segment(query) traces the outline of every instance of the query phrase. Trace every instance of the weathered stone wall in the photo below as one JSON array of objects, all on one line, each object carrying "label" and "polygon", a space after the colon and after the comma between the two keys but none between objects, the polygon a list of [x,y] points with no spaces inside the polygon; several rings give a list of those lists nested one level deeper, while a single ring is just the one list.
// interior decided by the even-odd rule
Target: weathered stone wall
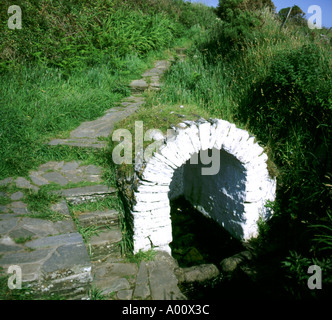
[{"label": "weathered stone wall", "polygon": [[269,176],[266,163],[267,157],[264,151],[246,131],[236,128],[235,125],[223,120],[208,120],[201,119],[194,122],[190,121],[185,121],[174,128],[174,134],[165,138],[164,143],[153,156],[140,165],[136,164],[134,175],[129,179],[132,187],[122,187],[122,190],[131,190],[127,203],[133,226],[134,251],[147,250],[153,246],[157,249],[170,252],[169,244],[172,240],[172,228],[170,216],[170,200],[183,195],[200,211],[216,221],[237,238],[245,240],[257,235],[257,222],[259,218],[268,219],[271,214],[265,206],[267,200],[273,201],[275,197],[276,181]]}]

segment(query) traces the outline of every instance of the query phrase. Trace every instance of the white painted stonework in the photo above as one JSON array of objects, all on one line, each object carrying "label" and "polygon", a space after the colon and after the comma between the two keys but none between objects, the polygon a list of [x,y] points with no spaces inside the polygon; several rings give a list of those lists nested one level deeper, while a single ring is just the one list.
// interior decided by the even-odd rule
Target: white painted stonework
[{"label": "white painted stonework", "polygon": [[[185,121],[176,127],[172,136],[165,138],[164,143],[159,149],[144,165],[134,193],[134,205],[131,211],[133,217],[134,245],[134,252],[149,250],[152,245],[156,249],[171,252],[169,244],[172,240],[172,228],[170,216],[170,200],[183,195],[198,210],[216,221],[237,238],[245,240],[257,236],[258,232],[257,222],[260,217],[264,220],[269,219],[271,212],[265,206],[267,200],[274,201],[276,189],[276,179],[269,176],[266,163],[267,157],[263,150],[245,130],[236,128],[234,124],[218,119],[208,120],[201,119],[194,122],[190,121]],[[212,166],[219,169],[216,173],[211,174]],[[207,162],[212,159],[212,163]]]}]

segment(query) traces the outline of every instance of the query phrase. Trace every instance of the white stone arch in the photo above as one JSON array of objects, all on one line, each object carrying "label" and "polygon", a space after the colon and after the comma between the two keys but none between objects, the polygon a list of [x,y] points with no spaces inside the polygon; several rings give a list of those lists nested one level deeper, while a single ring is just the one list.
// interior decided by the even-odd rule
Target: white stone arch
[{"label": "white stone arch", "polygon": [[[257,236],[258,232],[257,222],[259,218],[268,219],[271,214],[265,206],[267,200],[274,201],[276,189],[276,179],[269,176],[266,162],[268,158],[263,149],[247,131],[237,128],[234,124],[218,119],[211,119],[207,121],[203,119],[195,121],[185,121],[174,128],[174,135],[166,137],[163,144],[142,167],[134,194],[134,204],[131,211],[133,218],[133,230],[134,252],[149,250],[152,246],[156,249],[171,252],[169,244],[172,240],[172,228],[170,216],[170,188],[175,172],[190,160],[193,155],[197,155],[200,151],[218,149],[223,156],[222,160],[231,164],[228,170],[233,170],[232,166],[240,172],[242,186],[241,196],[237,195],[237,204],[231,194],[227,195],[225,188],[215,188],[215,199],[226,197],[235,203],[236,219],[224,214],[218,217],[220,208],[213,208],[213,201],[208,204],[196,205],[197,209],[215,219],[236,237],[245,240]],[[223,180],[216,178],[218,183]],[[237,226],[235,230],[232,226]]]}]

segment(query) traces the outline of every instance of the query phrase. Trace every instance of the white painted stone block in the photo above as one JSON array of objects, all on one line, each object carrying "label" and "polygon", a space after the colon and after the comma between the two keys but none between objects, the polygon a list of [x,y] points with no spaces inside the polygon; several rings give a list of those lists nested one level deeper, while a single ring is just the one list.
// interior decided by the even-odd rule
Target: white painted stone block
[{"label": "white painted stone block", "polygon": [[170,215],[170,208],[171,210],[169,203],[167,203],[169,204],[161,208],[157,208],[152,210],[144,210],[139,212],[135,212],[135,218],[139,217],[140,218],[146,219],[146,218],[163,217],[169,217]]},{"label": "white painted stone block", "polygon": [[199,131],[196,125],[197,124],[193,124],[188,128],[186,130],[187,134],[190,138],[192,145],[194,149],[194,152],[197,153],[199,152],[201,148],[201,144],[199,136]]},{"label": "white painted stone block", "polygon": [[179,143],[178,138],[177,136],[173,141],[168,144],[168,147],[169,145],[171,149],[173,154],[179,159],[182,164],[186,162],[190,157],[190,155],[185,152],[187,150],[183,148],[182,142]]},{"label": "white painted stone block", "polygon": [[248,240],[253,237],[256,237],[258,234],[258,227],[257,223],[262,214],[261,209],[262,205],[261,201],[256,203],[245,203],[245,214],[246,220],[244,224],[243,225],[243,238],[244,240]]},{"label": "white painted stone block", "polygon": [[143,202],[137,202],[133,207],[133,211],[137,212],[146,211],[163,208],[169,205],[169,201],[160,201],[158,202],[147,203]]},{"label": "white painted stone block", "polygon": [[150,239],[154,246],[161,246],[168,245],[173,240],[172,235],[172,229],[171,225],[160,228],[152,233],[151,232]]},{"label": "white painted stone block", "polygon": [[223,143],[223,149],[231,154],[236,157],[240,161],[244,160],[244,158],[248,153],[249,152],[248,147],[246,143],[246,141],[249,136],[249,135],[246,131],[239,129],[237,129],[233,131],[233,138],[225,141],[225,143]]},{"label": "white painted stone block", "polygon": [[171,176],[173,171],[174,171],[172,167],[168,166],[165,162],[160,161],[158,158],[154,157],[152,157],[147,163],[145,167],[145,170],[149,170],[161,172]]},{"label": "white painted stone block", "polygon": [[228,152],[231,150],[233,144],[236,139],[237,135],[237,129],[234,124],[231,124],[228,131],[224,137],[222,144],[222,148]]},{"label": "white painted stone block", "polygon": [[262,200],[264,195],[263,191],[261,190],[257,190],[253,192],[247,191],[245,197],[245,202],[257,202]]},{"label": "white painted stone block", "polygon": [[177,157],[177,155],[172,148],[172,146],[167,144],[167,145],[158,150],[161,155],[162,155],[171,162],[177,167],[180,167],[183,163],[183,161]]},{"label": "white painted stone block", "polygon": [[215,122],[211,124],[210,131],[210,137],[209,142],[208,149],[213,149],[216,141],[217,139],[216,131],[217,125],[217,123]]},{"label": "white painted stone block", "polygon": [[169,185],[170,181],[171,183],[173,173],[172,171],[164,170],[166,171],[159,170],[150,165],[143,171],[142,176],[143,179],[153,183],[155,183],[163,185]]},{"label": "white painted stone block", "polygon": [[[163,227],[167,226],[167,222],[170,218],[171,217],[167,217],[167,219],[158,218],[152,219],[153,218],[141,219],[135,219],[135,228],[140,229],[142,232],[144,229],[144,234],[149,234],[153,231],[150,230],[158,230]],[[149,225],[149,228],[147,228],[147,225]],[[147,222],[148,220],[148,224]]]},{"label": "white painted stone block", "polygon": [[186,161],[196,152],[196,150],[192,143],[192,141],[189,135],[191,131],[187,130],[180,130],[176,141],[178,149],[182,151],[183,154]]},{"label": "white painted stone block", "polygon": [[217,149],[221,149],[223,144],[223,142],[229,130],[231,124],[229,122],[222,120],[217,120],[216,133],[215,133],[217,137],[215,142],[214,147]]},{"label": "white painted stone block", "polygon": [[182,140],[178,139],[175,142],[175,143],[177,147],[177,155],[183,162],[184,163],[188,160],[190,159],[193,149],[191,151],[187,146],[185,141],[180,141]]},{"label": "white painted stone block", "polygon": [[134,246],[133,253],[135,254],[139,252],[140,250],[145,251],[147,251],[151,249],[151,244],[148,238],[146,237],[135,237],[135,235],[133,240]]},{"label": "white painted stone block", "polygon": [[142,193],[157,193],[161,192],[162,193],[167,192],[167,194],[170,190],[168,185],[164,186],[165,185],[154,185],[150,186],[144,185],[138,185],[137,190],[137,192]]},{"label": "white painted stone block", "polygon": [[157,152],[155,152],[154,155],[154,157],[158,159],[161,162],[163,162],[169,166],[173,169],[175,169],[179,167],[174,164],[174,163],[170,161],[161,154]]},{"label": "white painted stone block", "polygon": [[153,202],[168,201],[168,193],[163,192],[155,193],[143,193],[137,192],[134,194],[136,201],[141,202]]},{"label": "white painted stone block", "polygon": [[199,128],[198,126],[199,132],[199,136],[201,144],[201,150],[206,150],[209,148],[210,138],[210,129],[211,125],[209,122],[206,122],[199,124]]}]

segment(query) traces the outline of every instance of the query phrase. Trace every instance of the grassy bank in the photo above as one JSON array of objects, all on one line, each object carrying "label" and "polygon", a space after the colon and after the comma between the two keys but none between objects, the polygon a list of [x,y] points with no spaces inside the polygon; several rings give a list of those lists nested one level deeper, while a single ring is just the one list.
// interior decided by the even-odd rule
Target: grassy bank
[{"label": "grassy bank", "polygon": [[[223,19],[217,21],[213,28],[206,31],[202,30],[184,63],[175,65],[168,74],[163,92],[157,101],[162,104],[197,105],[212,116],[226,119],[253,133],[277,166],[275,170],[278,182],[277,199],[273,204],[274,216],[267,224],[261,225],[261,237],[251,243],[260,254],[259,263],[261,267],[260,274],[262,283],[276,277],[279,289],[291,298],[327,297],[331,289],[332,269],[331,252],[332,248],[331,191],[331,130],[332,116],[331,95],[332,91],[331,74],[331,45],[327,37],[320,37],[328,30],[310,30],[306,26],[290,23],[280,30],[281,20],[268,8],[245,11],[246,19],[233,19],[220,15]],[[306,282],[308,278],[307,269],[313,263],[321,266],[325,277],[324,284],[327,291],[323,292],[308,290]],[[242,11],[235,11],[241,18]],[[256,22],[248,23],[249,18]]]},{"label": "grassy bank", "polygon": [[[104,111],[113,107],[125,96],[130,94],[129,81],[139,77],[143,70],[149,68],[153,59],[161,58],[163,51],[174,44],[177,39],[185,34],[190,26],[197,23],[203,18],[198,6],[193,6],[182,1],[124,1],[113,0],[105,1],[30,1],[16,1],[22,12],[22,29],[12,30],[7,27],[7,19],[0,20],[0,90],[1,94],[0,123],[0,179],[10,176],[26,175],[28,171],[43,162],[60,158],[67,159],[80,158],[87,159],[87,151],[64,147],[49,148],[44,144],[52,137],[65,137],[83,121],[92,120],[102,115]],[[5,18],[11,2],[6,0],[0,3],[0,10]]]}]

